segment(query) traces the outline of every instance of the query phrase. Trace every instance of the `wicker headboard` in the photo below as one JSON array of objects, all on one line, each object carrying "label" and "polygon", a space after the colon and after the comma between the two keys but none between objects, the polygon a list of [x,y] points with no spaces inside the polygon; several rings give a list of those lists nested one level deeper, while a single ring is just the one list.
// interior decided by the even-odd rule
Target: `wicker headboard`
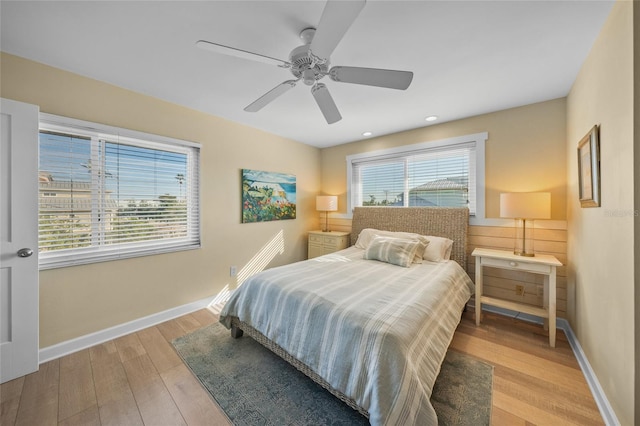
[{"label": "wicker headboard", "polygon": [[355,244],[356,240],[362,229],[369,228],[392,231],[410,232],[427,235],[446,237],[454,241],[451,255],[451,259],[457,261],[466,271],[467,234],[469,219],[469,210],[465,208],[425,207],[355,207],[352,221],[351,244]]}]

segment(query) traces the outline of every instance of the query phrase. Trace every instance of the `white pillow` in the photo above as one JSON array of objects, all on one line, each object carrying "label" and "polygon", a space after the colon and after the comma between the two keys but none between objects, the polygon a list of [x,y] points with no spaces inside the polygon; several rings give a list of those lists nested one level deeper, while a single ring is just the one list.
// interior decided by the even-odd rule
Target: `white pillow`
[{"label": "white pillow", "polygon": [[[428,239],[421,235],[416,233],[402,232],[387,231],[370,228],[365,228],[360,233],[354,246],[355,248],[367,249],[375,237],[379,236],[386,237],[410,240],[419,240],[424,244],[425,248],[428,247],[429,243]],[[419,248],[413,260],[413,263],[422,263],[423,257],[422,250]]]},{"label": "white pillow", "polygon": [[365,251],[363,258],[369,260],[376,260],[404,267],[409,267],[418,250],[423,246],[423,242],[418,239],[404,239],[381,236],[375,236]]},{"label": "white pillow", "polygon": [[434,236],[427,236],[429,243],[426,248],[422,257],[426,260],[436,262],[441,262],[450,259],[452,249],[453,241],[447,238],[440,237]]}]

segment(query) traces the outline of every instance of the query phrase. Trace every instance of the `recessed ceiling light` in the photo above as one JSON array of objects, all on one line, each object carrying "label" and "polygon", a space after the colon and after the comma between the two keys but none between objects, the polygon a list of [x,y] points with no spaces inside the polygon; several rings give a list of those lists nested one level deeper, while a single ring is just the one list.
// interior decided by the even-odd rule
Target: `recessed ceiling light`
[{"label": "recessed ceiling light", "polygon": [[369,137],[367,136],[372,136],[372,132],[370,131],[366,131],[362,133],[362,136]]},{"label": "recessed ceiling light", "polygon": [[438,117],[434,115],[430,115],[432,116],[428,116],[424,119],[429,122],[430,122],[434,121],[438,119]]}]

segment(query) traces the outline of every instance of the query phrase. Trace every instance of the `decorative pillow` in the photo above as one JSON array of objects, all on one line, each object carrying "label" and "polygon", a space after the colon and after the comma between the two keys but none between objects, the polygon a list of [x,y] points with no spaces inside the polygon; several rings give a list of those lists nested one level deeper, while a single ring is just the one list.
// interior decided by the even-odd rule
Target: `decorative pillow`
[{"label": "decorative pillow", "polygon": [[364,255],[364,259],[371,260],[376,260],[400,266],[406,267],[410,266],[416,253],[425,243],[417,239],[411,240],[380,236],[375,236],[365,251]]},{"label": "decorative pillow", "polygon": [[423,253],[430,241],[424,236],[415,233],[403,232],[386,231],[370,228],[365,228],[360,233],[354,246],[363,249],[367,249],[376,236],[380,236],[410,240],[419,240],[424,244],[424,248],[418,249],[412,263],[422,263],[423,257]]},{"label": "decorative pillow", "polygon": [[423,257],[426,260],[436,262],[441,262],[450,259],[452,249],[453,241],[447,238],[440,237],[434,236],[427,236],[429,243],[424,252]]}]

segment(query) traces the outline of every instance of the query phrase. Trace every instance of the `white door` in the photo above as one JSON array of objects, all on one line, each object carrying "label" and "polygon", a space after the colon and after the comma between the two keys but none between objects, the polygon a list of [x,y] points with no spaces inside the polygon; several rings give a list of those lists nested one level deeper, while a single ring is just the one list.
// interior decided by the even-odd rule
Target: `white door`
[{"label": "white door", "polygon": [[2,98],[0,110],[0,312],[0,383],[13,379],[38,370],[39,359],[38,326],[38,130],[39,110],[37,106],[9,100]]}]

